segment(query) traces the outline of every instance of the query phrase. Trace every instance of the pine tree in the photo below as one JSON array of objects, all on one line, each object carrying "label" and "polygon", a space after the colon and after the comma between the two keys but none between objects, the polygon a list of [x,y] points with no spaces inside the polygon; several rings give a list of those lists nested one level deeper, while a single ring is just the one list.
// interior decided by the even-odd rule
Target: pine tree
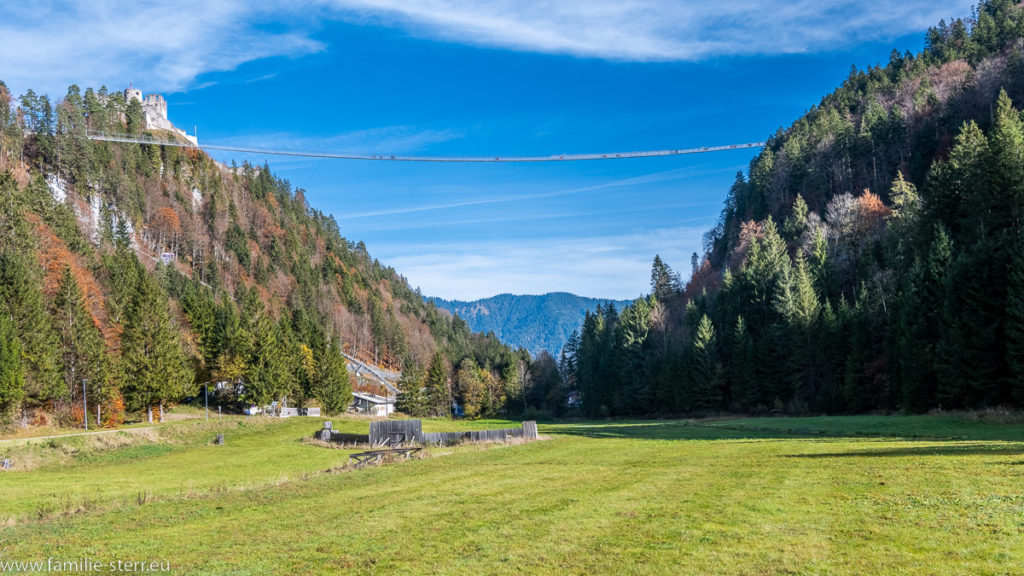
[{"label": "pine tree", "polygon": [[730,392],[732,405],[741,410],[749,410],[755,407],[758,399],[756,377],[754,347],[753,343],[742,316],[738,316],[732,336],[731,355],[729,364]]},{"label": "pine tree", "polygon": [[218,354],[218,344],[215,330],[217,325],[216,304],[210,291],[197,282],[194,281],[188,284],[184,293],[180,299],[180,303],[194,332],[198,335],[198,348],[203,357],[204,362],[208,367],[212,366]]},{"label": "pine tree", "polygon": [[0,430],[6,430],[13,424],[13,420],[24,395],[25,382],[22,363],[21,345],[15,334],[15,330],[8,313],[3,306],[0,306]]},{"label": "pine tree", "polygon": [[1018,232],[1009,275],[1008,295],[1006,305],[1006,346],[1007,362],[1011,371],[1011,387],[1013,400],[1019,406],[1024,405],[1024,233]]},{"label": "pine tree", "polygon": [[717,408],[721,400],[721,386],[722,368],[719,362],[716,333],[710,319],[707,315],[703,315],[698,324],[696,333],[690,349],[690,359],[688,363],[687,377],[687,395],[692,399],[689,403],[693,410],[702,412]]},{"label": "pine tree", "polygon": [[289,392],[287,367],[284,360],[285,348],[282,344],[279,332],[274,323],[265,315],[261,313],[253,323],[252,342],[246,364],[245,389],[245,399],[259,406],[268,405],[271,401],[280,400]]},{"label": "pine tree", "polygon": [[30,254],[11,248],[0,251],[0,300],[6,303],[14,328],[20,339],[22,358],[25,371],[25,392],[28,397],[38,401],[65,399],[69,393],[61,377],[57,340],[45,306],[40,280],[32,271],[37,265]]},{"label": "pine tree", "polygon": [[214,363],[214,374],[225,381],[235,383],[244,383],[249,370],[248,363],[252,346],[252,337],[243,325],[234,304],[226,292],[221,295],[221,302],[216,311],[216,318],[211,346],[216,352],[216,359]]},{"label": "pine tree", "polygon": [[671,301],[681,288],[678,276],[671,267],[664,263],[658,254],[656,255],[652,264],[651,279],[651,292],[659,301],[666,302]]},{"label": "pine tree", "polygon": [[[84,296],[70,268],[66,265],[60,277],[57,291],[53,303],[53,320],[58,335],[61,364],[65,385],[73,397],[81,393],[83,381],[88,381],[87,394],[92,403],[109,404],[110,398],[108,364],[103,337],[86,307]],[[73,400],[77,405],[82,400]]]},{"label": "pine tree", "polygon": [[129,134],[139,134],[145,129],[144,116],[144,112],[141,103],[137,100],[133,99],[127,103],[125,111],[127,130]]},{"label": "pine tree", "polygon": [[784,232],[787,237],[794,240],[799,238],[803,233],[807,226],[809,209],[802,195],[798,194],[797,195],[792,208],[792,212],[786,219],[784,223]]},{"label": "pine tree", "polygon": [[779,316],[774,302],[780,286],[787,277],[791,265],[785,243],[779,235],[773,220],[769,217],[764,224],[762,238],[753,242],[738,280],[745,285],[745,291],[749,298],[748,307],[750,311],[748,318],[752,330],[762,331]]},{"label": "pine tree", "polygon": [[352,384],[343,359],[338,341],[332,338],[330,339],[324,352],[318,362],[313,384],[314,393],[321,405],[328,414],[340,414],[346,411],[348,407],[352,402]]},{"label": "pine tree", "polygon": [[119,231],[115,239],[115,249],[112,254],[104,255],[103,259],[104,267],[108,276],[108,284],[110,288],[110,293],[106,302],[111,319],[116,323],[124,323],[124,315],[136,291],[136,284],[144,273],[142,267],[130,246],[130,239],[123,220],[119,220]]},{"label": "pine tree", "polygon": [[427,414],[427,402],[424,387],[424,375],[422,369],[413,362],[407,362],[402,371],[402,375],[398,383],[399,393],[396,399],[396,411],[412,416],[423,416]]},{"label": "pine tree", "polygon": [[437,352],[430,363],[425,384],[426,390],[427,412],[434,416],[451,416],[451,399],[448,362],[443,353]]},{"label": "pine tree", "polygon": [[992,201],[988,193],[990,188],[986,171],[986,162],[989,155],[989,144],[985,136],[974,121],[964,123],[956,137],[948,162],[939,162],[933,167],[928,179],[926,188],[927,196],[928,217],[933,222],[941,222],[957,238],[962,238],[965,233],[977,235],[979,226],[990,217],[988,213]]},{"label": "pine tree", "polygon": [[792,396],[803,407],[817,394],[818,381],[817,374],[821,360],[818,356],[818,321],[821,309],[812,278],[802,254],[798,253],[796,265],[781,284],[777,304],[786,322],[789,340],[792,344],[791,352],[786,360],[792,381]]},{"label": "pine tree", "polygon": [[121,342],[124,381],[123,389],[130,410],[147,410],[147,418],[152,421],[152,407],[162,407],[164,402],[178,399],[187,393],[192,387],[194,376],[182,347],[178,330],[171,319],[166,297],[155,280],[142,270],[135,284],[135,292],[127,308]]},{"label": "pine tree", "polygon": [[890,190],[890,198],[892,202],[892,213],[888,225],[890,248],[893,255],[894,267],[899,272],[906,273],[911,266],[919,248],[922,244],[921,223],[922,202],[917,190],[913,184],[905,180],[902,172],[898,172]]},{"label": "pine tree", "polygon": [[620,316],[616,329],[615,352],[617,379],[621,384],[614,389],[613,407],[617,414],[644,414],[649,412],[655,395],[651,382],[651,374],[649,360],[649,348],[652,323],[652,310],[657,301],[654,297],[638,299],[624,309]]},{"label": "pine tree", "polygon": [[986,212],[989,227],[997,230],[1007,228],[1015,219],[1018,226],[1024,214],[1024,124],[1019,113],[1015,110],[1005,90],[1001,90],[996,104],[995,121],[989,137],[991,159],[989,163],[992,187],[988,200],[982,207]]}]

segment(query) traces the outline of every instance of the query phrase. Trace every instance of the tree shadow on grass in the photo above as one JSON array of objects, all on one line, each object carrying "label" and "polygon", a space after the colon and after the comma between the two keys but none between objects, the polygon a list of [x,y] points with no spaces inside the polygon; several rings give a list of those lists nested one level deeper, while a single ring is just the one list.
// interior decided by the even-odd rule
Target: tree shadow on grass
[{"label": "tree shadow on grass", "polygon": [[1009,441],[1023,444],[1020,426],[992,427],[979,428],[970,423],[943,422],[943,429],[915,427],[921,421],[903,421],[901,416],[892,416],[893,420],[885,422],[883,426],[873,426],[869,423],[862,423],[862,428],[856,429],[831,417],[822,417],[818,423],[816,418],[798,418],[790,422],[785,418],[773,419],[771,427],[757,426],[755,421],[745,425],[743,419],[727,420],[690,420],[600,421],[566,422],[545,427],[545,432],[591,438],[657,440],[763,440],[812,439],[820,441],[854,440],[867,441],[949,442],[964,442]]},{"label": "tree shadow on grass", "polygon": [[810,431],[806,432],[797,432],[785,430],[732,428],[702,425],[695,421],[673,421],[619,422],[602,422],[570,423],[556,425],[548,430],[553,433],[591,438],[612,439],[671,440],[752,440],[806,438],[832,438],[837,435]]},{"label": "tree shadow on grass", "polygon": [[955,443],[921,446],[905,446],[889,448],[866,450],[854,450],[839,452],[792,454],[785,455],[785,457],[803,459],[821,459],[859,457],[869,458],[876,457],[884,458],[906,456],[954,456],[987,455],[991,456],[1006,455],[1024,455],[1024,444],[1007,445],[1001,444],[967,443]]}]

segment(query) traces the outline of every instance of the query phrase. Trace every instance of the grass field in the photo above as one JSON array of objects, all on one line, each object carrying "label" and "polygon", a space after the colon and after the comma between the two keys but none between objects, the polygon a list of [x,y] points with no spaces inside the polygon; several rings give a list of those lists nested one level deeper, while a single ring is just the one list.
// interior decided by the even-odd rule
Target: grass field
[{"label": "grass field", "polygon": [[[0,562],[90,559],[169,562],[172,573],[191,574],[857,574],[1019,574],[1024,572],[1024,425],[956,416],[856,417],[561,423],[540,427],[546,441],[519,445],[438,449],[426,458],[363,470],[341,470],[349,452],[303,442],[319,425],[319,420],[183,422],[120,441],[79,438],[0,448],[30,464],[0,475]],[[499,421],[469,423],[428,421],[426,430],[509,426]],[[364,432],[367,420],[333,420],[337,429]],[[212,435],[224,431],[225,446],[211,446]]]}]

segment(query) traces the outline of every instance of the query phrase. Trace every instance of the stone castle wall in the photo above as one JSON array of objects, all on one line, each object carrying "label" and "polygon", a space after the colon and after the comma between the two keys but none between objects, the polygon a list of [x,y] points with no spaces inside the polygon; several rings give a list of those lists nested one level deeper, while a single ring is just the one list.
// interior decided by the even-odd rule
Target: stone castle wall
[{"label": "stone castle wall", "polygon": [[142,105],[146,130],[167,130],[175,133],[198,146],[196,137],[189,135],[184,131],[175,127],[167,118],[167,102],[161,94],[149,94],[144,97],[141,90],[130,88],[124,91],[126,102],[137,99]]}]

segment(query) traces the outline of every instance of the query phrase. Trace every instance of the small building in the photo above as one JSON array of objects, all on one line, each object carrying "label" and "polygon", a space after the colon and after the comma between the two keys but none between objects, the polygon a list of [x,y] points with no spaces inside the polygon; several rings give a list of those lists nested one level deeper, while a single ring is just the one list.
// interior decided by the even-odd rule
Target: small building
[{"label": "small building", "polygon": [[392,399],[365,392],[352,392],[353,401],[349,411],[377,416],[386,416],[394,413],[394,400]]}]

